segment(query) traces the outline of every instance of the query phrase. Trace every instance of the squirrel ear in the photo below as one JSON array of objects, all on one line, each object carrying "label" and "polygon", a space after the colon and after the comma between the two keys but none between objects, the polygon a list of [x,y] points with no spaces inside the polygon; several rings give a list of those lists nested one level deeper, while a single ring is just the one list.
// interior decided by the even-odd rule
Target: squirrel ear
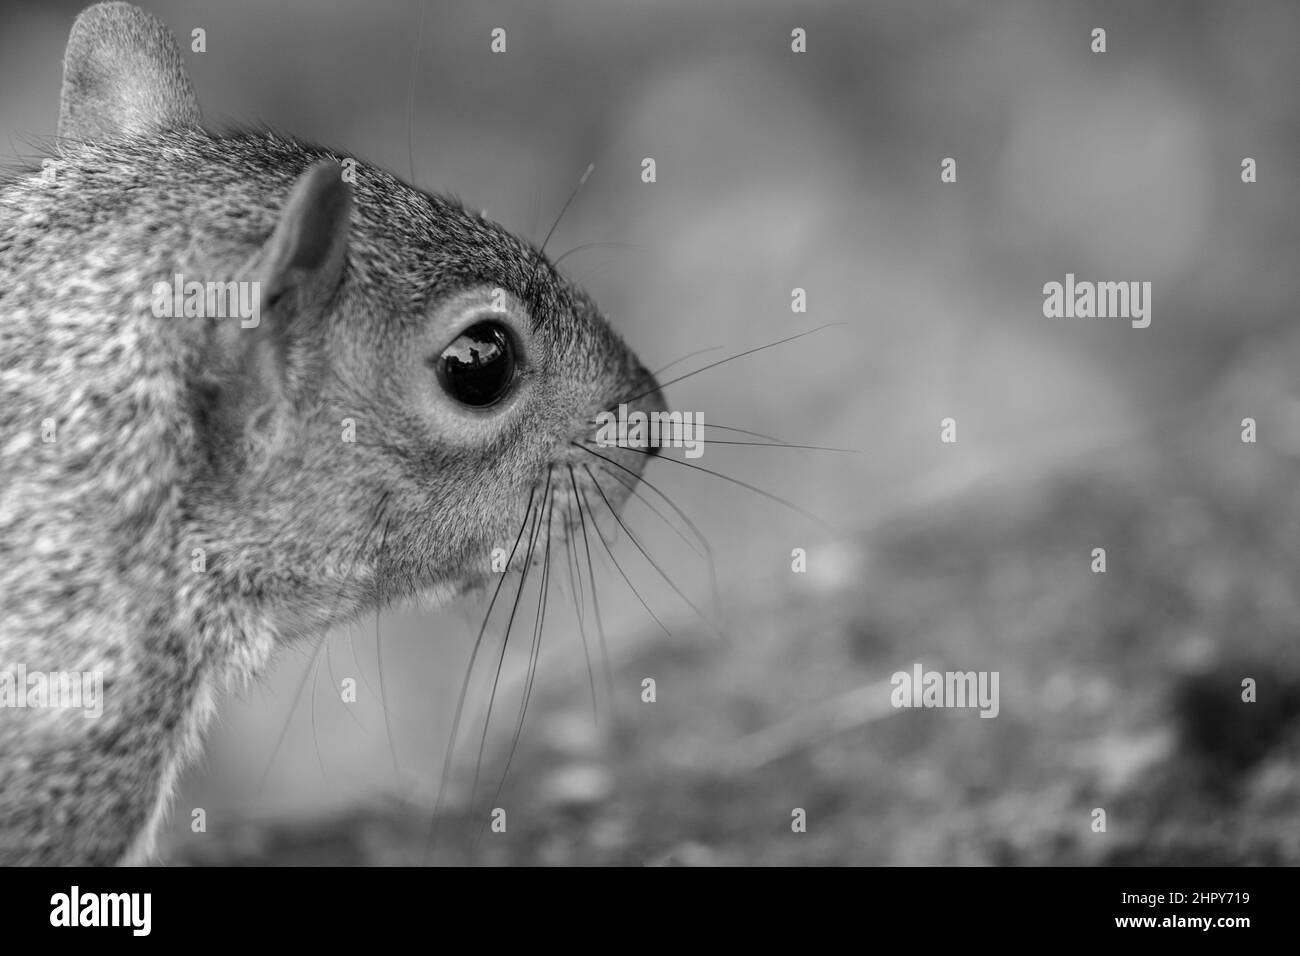
[{"label": "squirrel ear", "polygon": [[[252,376],[253,389],[272,401],[293,391],[296,374],[291,361],[295,340],[313,335],[312,321],[336,293],[343,279],[352,208],[351,188],[344,179],[342,167],[331,158],[316,163],[298,178],[281,210],[273,233],[249,263],[246,275],[256,282],[258,311],[252,325],[224,324],[241,356],[235,360]],[[246,337],[243,328],[255,330]]]},{"label": "squirrel ear", "polygon": [[263,310],[271,310],[287,293],[296,292],[300,306],[324,302],[333,294],[342,278],[352,208],[351,189],[344,179],[341,166],[333,160],[321,160],[299,177],[281,212],[279,221],[262,252],[257,270],[260,282]]},{"label": "squirrel ear", "polygon": [[74,21],[65,54],[58,136],[60,145],[119,137],[162,129],[196,126],[201,122],[200,109],[174,37],[158,19],[126,2],[99,3],[83,11]]}]

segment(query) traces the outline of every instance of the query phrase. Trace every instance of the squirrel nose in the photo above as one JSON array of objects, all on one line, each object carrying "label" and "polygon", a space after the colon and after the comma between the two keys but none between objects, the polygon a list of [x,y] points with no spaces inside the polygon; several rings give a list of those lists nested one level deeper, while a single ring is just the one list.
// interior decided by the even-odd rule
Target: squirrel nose
[{"label": "squirrel nose", "polygon": [[647,459],[660,454],[661,446],[657,441],[647,440],[649,433],[645,423],[653,421],[658,429],[657,417],[668,409],[658,382],[652,374],[637,363],[634,371],[624,377],[624,383],[616,390],[611,390],[602,401],[606,403],[595,415],[594,434],[588,433],[588,442],[596,446],[600,455],[612,459],[613,464],[634,475],[639,475]]},{"label": "squirrel nose", "polygon": [[[641,385],[631,400],[627,402],[628,412],[642,412],[648,417],[654,414],[668,411],[668,407],[659,383],[653,374],[642,368],[640,377]],[[659,456],[662,446],[656,443],[644,449],[651,456]]]},{"label": "squirrel nose", "polygon": [[633,402],[629,402],[629,406],[648,413],[668,411],[665,397],[655,376],[647,371],[644,376],[643,383]]}]

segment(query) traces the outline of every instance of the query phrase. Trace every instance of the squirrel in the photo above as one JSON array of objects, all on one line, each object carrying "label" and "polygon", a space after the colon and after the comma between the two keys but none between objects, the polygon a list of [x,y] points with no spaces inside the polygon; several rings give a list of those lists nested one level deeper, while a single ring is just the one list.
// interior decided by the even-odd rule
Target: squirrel
[{"label": "squirrel", "polygon": [[[646,412],[665,409],[658,384],[585,294],[565,279],[540,249],[454,201],[428,193],[344,153],[262,130],[207,131],[175,38],[157,18],[125,2],[92,5],[76,17],[66,50],[55,156],[0,181],[0,865],[148,863],[178,775],[197,754],[220,692],[255,678],[278,648],[411,596],[450,600],[490,581],[492,549],[516,543],[510,568],[523,569],[541,549],[517,547],[530,516],[536,538],[563,540],[569,515],[597,498],[592,458],[582,448],[595,415],[622,402]],[[102,677],[102,713],[22,704],[14,674]],[[600,454],[639,477],[647,456],[611,447]],[[635,481],[623,477],[598,499],[620,508]]]}]

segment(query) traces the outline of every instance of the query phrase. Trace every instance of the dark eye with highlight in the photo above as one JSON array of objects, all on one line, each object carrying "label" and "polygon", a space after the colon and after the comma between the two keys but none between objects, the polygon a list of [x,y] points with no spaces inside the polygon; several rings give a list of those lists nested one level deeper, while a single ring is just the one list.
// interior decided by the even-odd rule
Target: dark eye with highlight
[{"label": "dark eye with highlight", "polygon": [[511,335],[500,323],[484,320],[468,328],[433,361],[442,387],[453,398],[467,406],[481,408],[495,404],[506,394],[514,380],[516,369],[515,349]]}]

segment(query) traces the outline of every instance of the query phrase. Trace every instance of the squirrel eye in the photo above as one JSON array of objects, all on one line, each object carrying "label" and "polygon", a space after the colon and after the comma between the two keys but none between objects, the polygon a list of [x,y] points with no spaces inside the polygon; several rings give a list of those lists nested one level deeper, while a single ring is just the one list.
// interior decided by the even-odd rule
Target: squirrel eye
[{"label": "squirrel eye", "polygon": [[484,321],[467,328],[434,362],[439,379],[445,391],[456,400],[468,406],[481,408],[494,404],[502,398],[514,381],[516,365],[513,342],[509,333],[498,322]]}]

